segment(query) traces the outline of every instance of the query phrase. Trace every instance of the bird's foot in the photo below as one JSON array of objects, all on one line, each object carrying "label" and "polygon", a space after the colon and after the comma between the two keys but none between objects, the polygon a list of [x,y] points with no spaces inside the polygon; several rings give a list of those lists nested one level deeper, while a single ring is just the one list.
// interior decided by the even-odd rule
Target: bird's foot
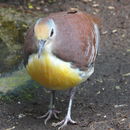
[{"label": "bird's foot", "polygon": [[49,111],[42,116],[36,117],[39,119],[45,118],[44,124],[46,125],[49,120],[53,117],[56,119],[58,119],[60,118],[56,115],[62,112],[52,109],[49,110]]},{"label": "bird's foot", "polygon": [[60,126],[58,129],[59,130],[66,126],[67,126],[68,123],[75,124],[77,124],[77,122],[73,120],[72,120],[70,116],[66,116],[62,121],[55,123],[54,123],[51,125],[55,127]]}]

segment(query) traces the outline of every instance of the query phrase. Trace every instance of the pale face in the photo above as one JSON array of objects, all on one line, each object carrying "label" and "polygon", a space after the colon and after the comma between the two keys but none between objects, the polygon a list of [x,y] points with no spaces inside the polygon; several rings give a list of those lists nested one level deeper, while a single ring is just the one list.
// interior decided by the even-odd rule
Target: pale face
[{"label": "pale face", "polygon": [[55,33],[55,25],[53,20],[51,19],[46,22],[43,21],[43,19],[39,19],[36,23],[34,27],[34,32],[37,39],[38,40],[47,40],[52,37],[53,37],[53,36]]},{"label": "pale face", "polygon": [[56,29],[54,21],[51,19],[49,19],[49,20],[45,22],[43,19],[39,19],[36,23],[34,27],[34,34],[37,40],[38,40],[37,44],[38,42],[37,46],[38,48],[38,52],[39,58],[41,54],[45,45],[45,44],[49,44],[51,40],[53,40],[54,37],[56,33]]}]

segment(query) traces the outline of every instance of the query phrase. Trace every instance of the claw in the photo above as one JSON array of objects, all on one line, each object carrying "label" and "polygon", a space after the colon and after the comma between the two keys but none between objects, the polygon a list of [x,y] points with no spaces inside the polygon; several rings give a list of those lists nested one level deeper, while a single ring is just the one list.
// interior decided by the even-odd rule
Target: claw
[{"label": "claw", "polygon": [[59,126],[61,126],[57,129],[60,130],[64,127],[67,126],[68,123],[75,124],[77,124],[77,122],[71,119],[71,117],[66,116],[65,119],[62,120],[62,121],[55,123],[54,123],[51,125],[55,127]]},{"label": "claw", "polygon": [[75,124],[77,124],[77,122],[71,119],[71,111],[72,103],[74,96],[75,92],[75,88],[74,87],[71,91],[71,94],[68,108],[67,114],[65,118],[61,121],[57,123],[52,123],[52,127],[53,125],[54,127],[61,126],[57,129],[59,130],[66,126],[68,123]]},{"label": "claw", "polygon": [[59,119],[60,118],[56,115],[62,112],[55,110],[50,110],[42,116],[36,117],[39,119],[46,118],[44,122],[45,126],[49,120],[54,116],[55,119]]}]

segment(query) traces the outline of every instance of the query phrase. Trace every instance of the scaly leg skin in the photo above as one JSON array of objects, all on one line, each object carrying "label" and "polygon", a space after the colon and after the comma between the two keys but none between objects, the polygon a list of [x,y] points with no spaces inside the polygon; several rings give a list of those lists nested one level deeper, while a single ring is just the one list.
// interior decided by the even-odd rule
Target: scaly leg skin
[{"label": "scaly leg skin", "polygon": [[39,119],[44,118],[45,118],[44,124],[46,125],[49,120],[54,116],[54,118],[59,119],[57,115],[58,113],[59,115],[60,111],[55,110],[55,90],[52,90],[51,95],[50,103],[48,112],[46,113],[42,116],[38,117]]},{"label": "scaly leg skin", "polygon": [[66,117],[61,121],[57,123],[54,123],[51,125],[55,127],[60,126],[58,129],[59,130],[66,126],[68,123],[75,124],[77,124],[77,122],[71,119],[71,114],[72,102],[75,94],[76,88],[75,86],[72,90],[71,88],[70,99],[68,109]]}]

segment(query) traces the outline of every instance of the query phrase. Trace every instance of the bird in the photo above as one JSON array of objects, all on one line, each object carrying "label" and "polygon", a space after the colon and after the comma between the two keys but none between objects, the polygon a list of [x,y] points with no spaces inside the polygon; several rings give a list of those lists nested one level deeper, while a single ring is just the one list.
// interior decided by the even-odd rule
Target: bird
[{"label": "bird", "polygon": [[50,106],[49,104],[48,112],[38,118],[45,118],[44,123],[46,124],[53,116],[58,120],[58,115],[61,111],[56,110],[55,101],[55,95],[56,91],[61,90],[65,90],[70,89],[70,100],[69,100],[67,113],[64,119],[59,122],[53,124],[53,126],[58,127],[59,130],[65,127],[69,123],[74,124],[78,123],[71,118],[72,108],[72,104],[76,91],[78,85],[84,82],[93,74],[94,70],[95,62],[98,51],[100,39],[99,26],[99,19],[94,16],[87,13],[83,11],[77,10],[69,10],[61,12],[52,13],[45,17],[39,19],[29,28],[25,37],[24,50],[24,64],[27,71],[31,78],[43,86],[51,91]]}]

